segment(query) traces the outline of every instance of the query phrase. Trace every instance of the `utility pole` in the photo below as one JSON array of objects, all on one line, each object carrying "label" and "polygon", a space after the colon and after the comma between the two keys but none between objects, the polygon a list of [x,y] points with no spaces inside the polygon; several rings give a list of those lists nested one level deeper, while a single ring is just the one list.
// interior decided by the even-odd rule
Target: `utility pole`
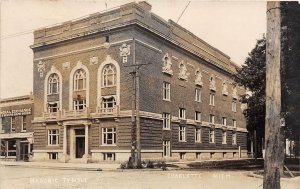
[{"label": "utility pole", "polygon": [[281,24],[280,1],[267,1],[267,17],[266,60],[266,107],[265,130],[265,151],[264,172],[263,189],[280,189],[280,173],[282,169],[283,163],[282,155],[283,151],[283,146],[281,128],[280,120],[281,116],[281,81],[280,74],[281,52]]},{"label": "utility pole", "polygon": [[132,122],[132,144],[131,155],[129,163],[130,168],[131,167],[137,167],[137,168],[141,166],[141,146],[140,115],[140,109],[139,105],[140,95],[140,89],[139,91],[140,82],[139,78],[140,78],[139,74],[139,70],[140,66],[145,65],[149,65],[147,64],[137,64],[136,60],[135,51],[136,50],[135,45],[135,38],[133,38],[133,61],[132,65],[125,67],[133,67],[133,71],[131,73],[133,79],[132,90],[132,114],[131,118]]}]

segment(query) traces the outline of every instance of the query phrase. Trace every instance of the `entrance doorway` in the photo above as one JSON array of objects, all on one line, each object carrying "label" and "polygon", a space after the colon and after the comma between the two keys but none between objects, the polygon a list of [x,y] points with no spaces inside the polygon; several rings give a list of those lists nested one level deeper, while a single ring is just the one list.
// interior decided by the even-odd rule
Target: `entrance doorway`
[{"label": "entrance doorway", "polygon": [[83,129],[75,129],[75,158],[82,158],[85,152],[85,130]]},{"label": "entrance doorway", "polygon": [[20,144],[20,160],[27,161],[28,161],[29,157],[28,145],[27,141],[26,143],[22,142]]}]

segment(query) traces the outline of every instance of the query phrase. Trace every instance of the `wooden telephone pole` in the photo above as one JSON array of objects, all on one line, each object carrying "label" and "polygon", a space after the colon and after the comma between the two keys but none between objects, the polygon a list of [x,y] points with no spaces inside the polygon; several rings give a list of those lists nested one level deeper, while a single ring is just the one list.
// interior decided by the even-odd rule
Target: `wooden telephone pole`
[{"label": "wooden telephone pole", "polygon": [[133,71],[131,73],[133,79],[132,92],[132,118],[131,116],[132,124],[132,144],[131,155],[129,163],[131,167],[134,167],[139,168],[141,165],[141,141],[140,120],[140,106],[139,108],[140,100],[140,81],[139,68],[143,65],[147,65],[150,63],[146,64],[137,64],[136,59],[135,50],[136,52],[135,43],[135,38],[133,38],[133,64],[128,66],[129,67],[133,67]]},{"label": "wooden telephone pole", "polygon": [[281,24],[280,1],[267,2],[267,21],[266,54],[266,107],[265,130],[265,145],[266,149],[265,153],[264,170],[264,174],[263,189],[280,189],[280,173],[283,167],[283,139],[282,135],[280,122],[281,114],[281,79],[280,75],[281,53]]}]

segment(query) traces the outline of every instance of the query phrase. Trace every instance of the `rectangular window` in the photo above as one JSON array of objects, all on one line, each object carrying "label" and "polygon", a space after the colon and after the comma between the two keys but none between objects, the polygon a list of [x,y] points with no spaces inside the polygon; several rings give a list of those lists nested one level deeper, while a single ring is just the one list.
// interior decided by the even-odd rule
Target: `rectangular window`
[{"label": "rectangular window", "polygon": [[171,154],[170,141],[163,141],[163,156],[166,157],[170,157]]},{"label": "rectangular window", "polygon": [[214,106],[215,106],[215,94],[214,93],[210,93],[210,98],[209,105]]},{"label": "rectangular window", "polygon": [[116,101],[114,97],[106,97],[108,98],[103,97],[102,100],[102,108],[105,109],[113,109],[116,105]]},{"label": "rectangular window", "polygon": [[196,128],[195,131],[195,142],[201,142],[202,141],[201,134],[201,128]]},{"label": "rectangular window", "polygon": [[86,107],[86,100],[84,99],[80,100],[74,100],[74,110],[84,110]]},{"label": "rectangular window", "polygon": [[232,101],[232,111],[235,112],[236,112],[237,108],[237,102],[236,101]]},{"label": "rectangular window", "polygon": [[233,121],[233,127],[236,128],[237,127],[236,123],[236,120],[234,118]]},{"label": "rectangular window", "polygon": [[226,144],[227,142],[227,132],[226,131],[222,131],[222,144]]},{"label": "rectangular window", "polygon": [[236,145],[236,141],[237,141],[236,137],[236,133],[233,133],[232,136],[232,144],[235,145]]},{"label": "rectangular window", "polygon": [[21,130],[23,131],[26,131],[27,123],[26,117],[27,118],[26,116],[22,116],[22,126],[21,124],[22,128]]},{"label": "rectangular window", "polygon": [[163,83],[163,100],[170,100],[170,83],[164,82]]},{"label": "rectangular window", "polygon": [[184,126],[179,126],[179,141],[184,142],[187,140],[185,139],[186,137],[186,127]]},{"label": "rectangular window", "polygon": [[7,156],[16,156],[16,140],[14,139],[12,140],[8,140],[8,147]]},{"label": "rectangular window", "polygon": [[209,116],[209,123],[214,124],[215,122],[215,116],[211,114]]},{"label": "rectangular window", "polygon": [[215,133],[214,130],[209,130],[209,141],[210,143],[214,143],[214,139],[215,141],[214,137],[215,139],[214,134]]},{"label": "rectangular window", "polygon": [[227,118],[226,117],[222,117],[222,125],[225,126],[227,125]]},{"label": "rectangular window", "polygon": [[201,89],[197,88],[195,90],[195,101],[197,102],[201,102],[202,101],[201,98]]},{"label": "rectangular window", "polygon": [[15,132],[15,125],[16,125],[15,121],[15,117],[13,117],[15,116],[11,117],[11,132]]},{"label": "rectangular window", "polygon": [[186,119],[186,110],[183,108],[179,108],[179,119]]},{"label": "rectangular window", "polygon": [[163,129],[170,129],[171,119],[171,117],[169,113],[165,113],[165,111],[162,115],[163,119]]},{"label": "rectangular window", "polygon": [[59,130],[57,129],[51,129],[49,130],[48,131],[48,145],[58,145],[59,143]]},{"label": "rectangular window", "polygon": [[48,113],[53,113],[58,112],[59,108],[58,107],[58,102],[48,102],[47,107]]},{"label": "rectangular window", "polygon": [[103,160],[108,161],[115,161],[115,153],[103,153]]},{"label": "rectangular window", "polygon": [[201,122],[201,112],[196,111],[195,114],[195,122]]},{"label": "rectangular window", "polygon": [[57,153],[53,152],[55,153],[49,153],[49,159],[52,160],[57,160],[58,158],[58,153],[56,152]]},{"label": "rectangular window", "polygon": [[102,144],[105,145],[115,145],[116,143],[116,128],[102,128]]}]

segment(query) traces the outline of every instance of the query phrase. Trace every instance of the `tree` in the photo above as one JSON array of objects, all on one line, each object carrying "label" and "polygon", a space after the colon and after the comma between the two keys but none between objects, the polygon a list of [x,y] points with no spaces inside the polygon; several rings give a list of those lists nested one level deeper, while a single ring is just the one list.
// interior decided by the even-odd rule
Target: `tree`
[{"label": "tree", "polygon": [[286,129],[285,127],[286,138],[293,140],[300,141],[300,103],[299,99],[300,99],[300,50],[300,19],[299,21],[300,13],[300,5],[296,2],[281,2],[282,24],[282,61],[284,64],[281,69],[283,90],[282,93],[282,113],[283,111],[286,121]]},{"label": "tree", "polygon": [[[266,76],[266,40],[264,36],[263,38],[259,40],[258,39],[254,49],[249,53],[243,66],[237,69],[235,80],[239,85],[246,87],[247,91],[248,91],[241,99],[242,102],[247,104],[247,108],[243,112],[246,118],[247,126],[250,138],[254,138],[254,133],[256,133],[256,139],[254,147],[256,148],[255,153],[262,150],[258,150],[262,145],[262,140],[264,137],[265,115],[265,98]],[[255,154],[255,158],[256,157],[262,154]]]}]

